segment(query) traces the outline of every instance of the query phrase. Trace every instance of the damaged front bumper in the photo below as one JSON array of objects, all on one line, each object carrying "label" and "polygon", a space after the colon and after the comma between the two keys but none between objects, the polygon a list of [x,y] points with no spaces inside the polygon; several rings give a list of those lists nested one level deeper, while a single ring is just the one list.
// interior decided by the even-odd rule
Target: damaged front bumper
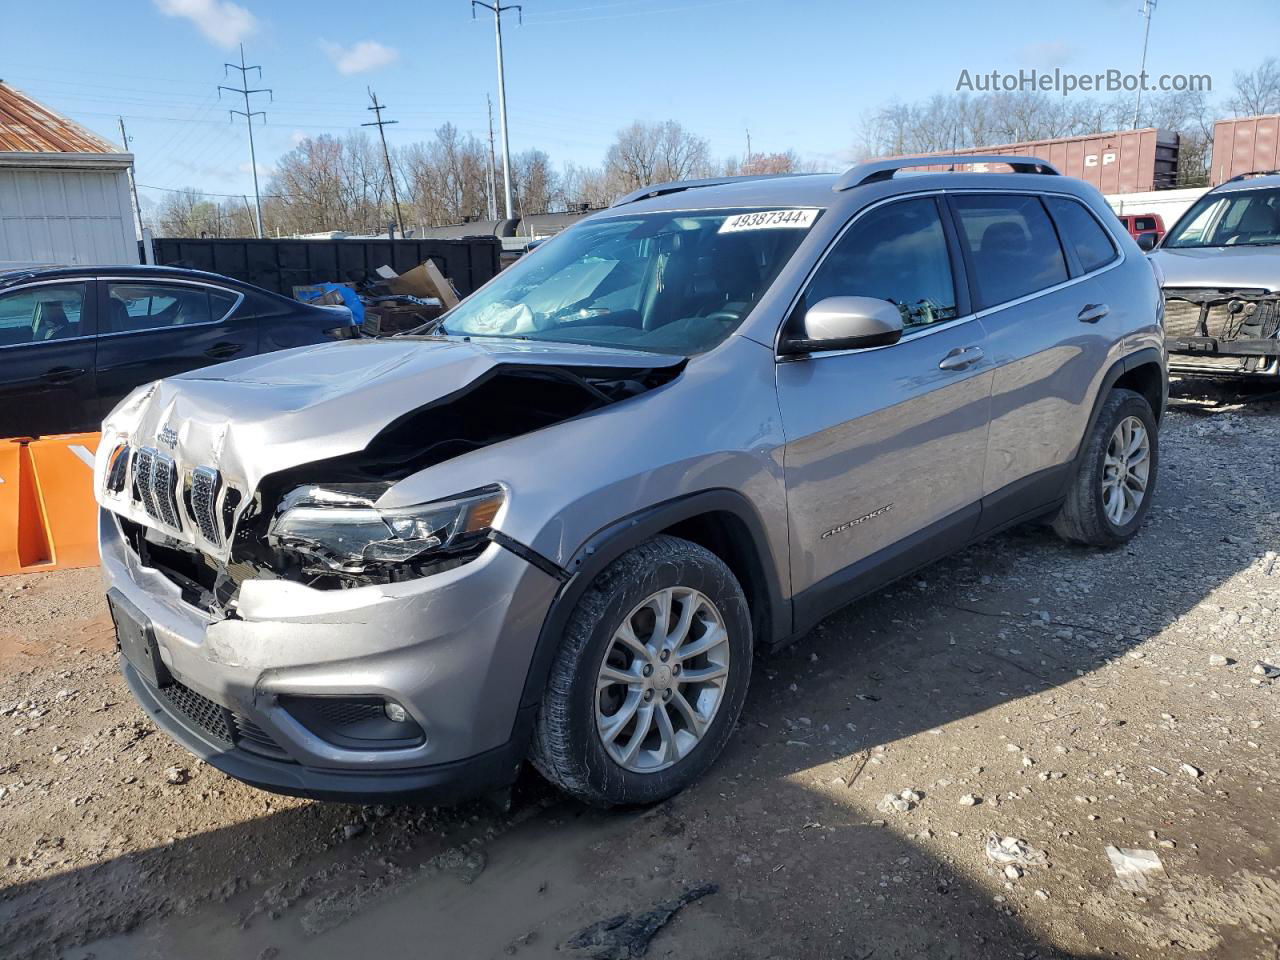
[{"label": "damaged front bumper", "polygon": [[[164,730],[211,765],[253,785],[281,793],[344,800],[407,797],[456,799],[512,778],[525,746],[519,733],[529,722],[518,707],[537,637],[561,580],[497,542],[464,566],[417,579],[338,590],[317,590],[292,581],[255,579],[242,582],[234,616],[221,619],[184,600],[182,588],[158,569],[146,566],[122,534],[117,517],[105,510],[99,512],[102,565],[108,591],[137,613],[151,631],[162,677],[153,685],[128,658],[121,663],[132,692]],[[390,742],[346,735],[383,703],[401,707],[414,737]]]},{"label": "damaged front bumper", "polygon": [[1166,291],[1165,316],[1166,346],[1170,355],[1170,366],[1172,370],[1205,374],[1272,376],[1280,373],[1280,297],[1270,291],[1254,289],[1170,289]]}]

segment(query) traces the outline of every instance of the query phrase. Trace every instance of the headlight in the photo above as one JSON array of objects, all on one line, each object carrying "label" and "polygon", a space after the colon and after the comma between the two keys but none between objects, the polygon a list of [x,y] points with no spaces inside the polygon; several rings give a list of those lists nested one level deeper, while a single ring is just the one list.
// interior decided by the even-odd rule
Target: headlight
[{"label": "headlight", "polygon": [[360,576],[372,568],[432,561],[482,549],[493,521],[504,500],[502,490],[494,485],[449,499],[410,507],[376,508],[373,502],[382,491],[353,485],[301,486],[285,497],[267,533],[268,544],[278,549],[300,553],[323,564],[317,571]]}]

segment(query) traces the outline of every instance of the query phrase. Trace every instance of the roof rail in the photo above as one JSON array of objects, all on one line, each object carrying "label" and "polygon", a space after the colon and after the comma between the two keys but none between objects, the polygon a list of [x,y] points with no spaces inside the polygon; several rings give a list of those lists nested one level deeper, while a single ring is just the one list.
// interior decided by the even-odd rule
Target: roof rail
[{"label": "roof rail", "polygon": [[616,207],[643,200],[680,192],[690,189],[753,181],[777,179],[800,176],[809,176],[813,174],[800,173],[796,174],[770,174],[731,176],[703,179],[664,182],[643,187],[625,195],[613,203],[610,207]]},{"label": "roof rail", "polygon": [[1224,182],[1229,183],[1243,180],[1254,177],[1269,176],[1280,174],[1280,169],[1275,169],[1271,170],[1266,170],[1252,171],[1236,175]]},{"label": "roof rail", "polygon": [[968,165],[980,163],[1004,163],[1009,165],[1015,173],[1031,173],[1053,175],[1061,175],[1057,169],[1046,161],[1036,157],[1011,155],[937,155],[869,161],[856,165],[843,174],[833,187],[833,191],[840,192],[862,185],[891,179],[896,171],[913,167],[950,165]]}]

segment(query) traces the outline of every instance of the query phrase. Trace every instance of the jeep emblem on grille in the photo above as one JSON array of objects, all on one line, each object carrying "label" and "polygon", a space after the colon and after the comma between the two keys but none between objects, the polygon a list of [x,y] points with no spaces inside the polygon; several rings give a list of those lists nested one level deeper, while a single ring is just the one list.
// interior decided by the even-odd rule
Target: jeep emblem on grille
[{"label": "jeep emblem on grille", "polygon": [[175,447],[178,439],[178,434],[176,429],[171,425],[166,425],[158,432],[157,437],[159,442],[171,448]]}]

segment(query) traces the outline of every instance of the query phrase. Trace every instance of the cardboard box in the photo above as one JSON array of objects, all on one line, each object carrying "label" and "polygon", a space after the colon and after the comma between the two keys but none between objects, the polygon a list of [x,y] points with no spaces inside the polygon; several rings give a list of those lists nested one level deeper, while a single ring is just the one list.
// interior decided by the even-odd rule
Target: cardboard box
[{"label": "cardboard box", "polygon": [[432,261],[428,260],[403,274],[397,275],[388,267],[381,267],[376,271],[383,280],[388,291],[393,294],[401,294],[425,299],[432,298],[440,300],[445,309],[451,309],[458,304],[459,299],[450,281],[444,276]]}]

